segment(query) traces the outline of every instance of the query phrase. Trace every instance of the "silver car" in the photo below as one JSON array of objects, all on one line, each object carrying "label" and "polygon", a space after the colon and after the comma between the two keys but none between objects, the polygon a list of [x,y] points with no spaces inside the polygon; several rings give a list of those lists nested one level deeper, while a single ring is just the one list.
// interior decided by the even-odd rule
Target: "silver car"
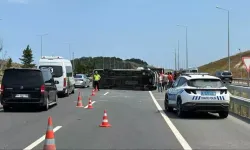
[{"label": "silver car", "polygon": [[74,78],[75,80],[75,87],[86,87],[84,88],[89,87],[90,83],[90,81],[86,75],[84,74],[76,74]]}]

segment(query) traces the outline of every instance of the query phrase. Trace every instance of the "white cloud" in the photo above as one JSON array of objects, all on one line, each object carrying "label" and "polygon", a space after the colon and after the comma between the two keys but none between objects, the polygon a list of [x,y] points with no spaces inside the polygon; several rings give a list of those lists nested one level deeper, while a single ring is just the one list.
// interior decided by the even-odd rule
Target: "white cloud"
[{"label": "white cloud", "polygon": [[8,2],[13,3],[27,4],[28,4],[29,0],[8,0]]}]

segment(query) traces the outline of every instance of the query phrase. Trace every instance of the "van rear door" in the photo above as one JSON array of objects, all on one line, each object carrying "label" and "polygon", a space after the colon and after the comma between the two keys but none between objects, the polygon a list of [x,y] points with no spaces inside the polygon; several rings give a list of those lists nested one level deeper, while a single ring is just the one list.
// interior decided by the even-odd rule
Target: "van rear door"
[{"label": "van rear door", "polygon": [[63,70],[62,66],[52,65],[42,65],[38,67],[41,69],[42,68],[49,68],[53,69],[51,71],[53,75],[54,79],[55,80],[59,82],[59,84],[56,84],[57,89],[58,91],[62,91],[65,85],[66,88],[65,81],[66,83],[66,76],[64,80],[63,74]]},{"label": "van rear door", "polygon": [[8,69],[6,70],[5,70],[2,83],[3,87],[3,93],[2,98],[5,99],[10,99],[13,101],[25,100],[30,101],[35,100],[40,101],[41,93],[40,94],[40,89],[43,84],[43,80],[41,71],[40,70],[22,69]]}]

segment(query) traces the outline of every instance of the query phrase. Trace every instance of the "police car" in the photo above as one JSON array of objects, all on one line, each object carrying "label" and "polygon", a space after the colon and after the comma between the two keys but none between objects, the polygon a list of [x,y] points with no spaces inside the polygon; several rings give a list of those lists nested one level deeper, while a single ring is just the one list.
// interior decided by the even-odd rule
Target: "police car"
[{"label": "police car", "polygon": [[167,111],[173,111],[173,108],[176,108],[178,117],[182,117],[186,114],[184,113],[190,111],[195,112],[204,112],[219,113],[220,118],[227,118],[229,111],[230,96],[228,91],[219,78],[210,75],[206,73],[186,73],[177,78],[175,82],[173,83],[172,87],[168,89],[165,95],[164,105]]}]

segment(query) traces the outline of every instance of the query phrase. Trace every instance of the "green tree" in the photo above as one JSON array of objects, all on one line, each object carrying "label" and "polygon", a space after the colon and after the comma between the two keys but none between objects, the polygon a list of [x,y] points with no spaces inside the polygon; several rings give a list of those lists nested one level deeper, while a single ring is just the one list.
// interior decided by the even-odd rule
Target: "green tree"
[{"label": "green tree", "polygon": [[12,60],[13,59],[9,58],[6,65],[7,68],[11,68],[12,66]]},{"label": "green tree", "polygon": [[23,53],[22,58],[18,58],[22,61],[23,66],[22,64],[22,68],[34,68],[35,66],[35,64],[32,64],[34,60],[33,61],[33,56],[32,51],[29,45],[27,45],[26,49],[23,50]]}]

